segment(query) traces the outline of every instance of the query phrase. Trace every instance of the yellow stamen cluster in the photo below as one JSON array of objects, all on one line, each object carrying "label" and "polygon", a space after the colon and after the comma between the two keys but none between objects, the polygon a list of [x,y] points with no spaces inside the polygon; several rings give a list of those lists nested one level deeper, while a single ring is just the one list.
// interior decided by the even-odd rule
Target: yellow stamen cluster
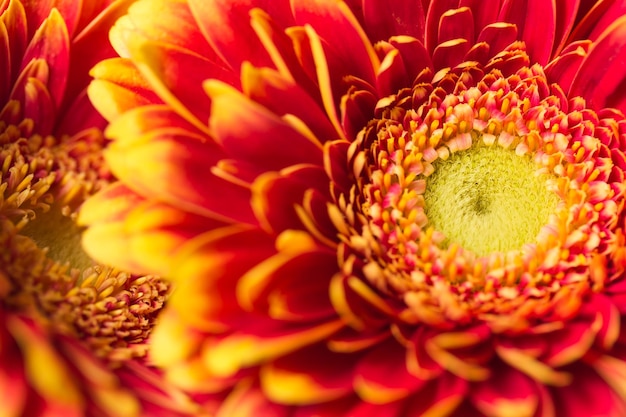
[{"label": "yellow stamen cluster", "polygon": [[67,333],[79,337],[98,355],[114,361],[146,355],[145,342],[164,303],[170,288],[168,284],[155,276],[134,276],[106,267],[95,265],[80,249],[80,231],[75,224],[75,218],[82,202],[109,181],[110,176],[102,160],[103,135],[97,129],[85,131],[78,136],[58,138],[35,135],[24,137],[28,127],[28,121],[24,121],[25,126],[0,124],[0,246],[0,303],[15,311],[27,311]]},{"label": "yellow stamen cluster", "polygon": [[[609,269],[607,258],[618,249],[618,216],[624,205],[623,170],[612,163],[611,129],[601,127],[614,123],[613,132],[619,132],[615,119],[600,120],[596,114],[586,109],[582,98],[567,101],[557,85],[549,86],[540,67],[522,68],[508,78],[495,69],[485,75],[470,63],[434,75],[424,72],[411,89],[402,90],[379,109],[378,116],[360,134],[349,155],[357,184],[346,207],[346,218],[353,219],[349,235],[342,237],[350,252],[364,261],[363,276],[380,291],[396,297],[407,306],[402,320],[441,326],[485,319],[495,331],[522,331],[538,317],[560,320],[575,314],[584,294],[602,289],[605,280],[618,273]],[[497,213],[477,226],[474,220],[485,213],[512,209],[522,218],[511,233],[512,213]],[[465,198],[465,203],[442,198],[452,187],[454,195]],[[496,242],[485,241],[490,227],[507,236],[492,236]],[[486,191],[480,189],[488,184],[484,176],[501,175]],[[470,206],[474,221],[459,219],[459,210],[466,214]],[[459,159],[473,161],[459,172]],[[519,198],[527,207],[511,202],[511,198]],[[463,181],[476,183],[459,186]]]}]

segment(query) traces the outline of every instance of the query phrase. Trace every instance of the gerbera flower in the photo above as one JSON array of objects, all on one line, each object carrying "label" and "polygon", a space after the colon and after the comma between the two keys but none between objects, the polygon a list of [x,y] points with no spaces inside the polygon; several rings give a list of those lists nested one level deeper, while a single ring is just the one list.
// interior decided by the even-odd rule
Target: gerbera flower
[{"label": "gerbera flower", "polygon": [[163,274],[175,281],[175,291],[153,335],[150,355],[174,383],[187,389],[229,393],[217,415],[276,416],[554,416],[624,415],[626,411],[626,347],[622,320],[625,310],[624,181],[626,135],[624,81],[626,10],[621,2],[449,1],[190,1],[139,0],[110,32],[118,57],[97,64],[89,92],[95,106],[111,123],[106,133],[113,141],[105,152],[113,173],[122,181],[87,201],[79,221],[90,226],[83,239],[87,252],[100,260],[134,272]]},{"label": "gerbera flower", "polygon": [[179,391],[160,384],[160,376],[141,361],[127,361],[146,356],[146,339],[169,291],[169,285],[155,276],[136,276],[96,264],[80,250],[80,230],[75,224],[77,211],[86,197],[100,189],[113,179],[100,154],[105,141],[102,131],[105,121],[94,109],[87,98],[88,68],[98,60],[114,54],[107,40],[109,28],[133,1],[65,2],[24,2],[11,0],[0,2],[0,54],[2,65],[0,80],[0,365],[0,414],[9,416],[66,415],[112,416],[159,415],[195,415],[198,409]]}]

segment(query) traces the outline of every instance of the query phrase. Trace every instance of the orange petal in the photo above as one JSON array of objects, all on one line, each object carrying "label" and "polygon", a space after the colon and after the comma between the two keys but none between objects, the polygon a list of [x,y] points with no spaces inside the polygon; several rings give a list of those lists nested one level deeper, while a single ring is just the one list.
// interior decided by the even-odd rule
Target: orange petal
[{"label": "orange petal", "polygon": [[[189,5],[192,13],[201,31],[209,43],[235,73],[239,72],[243,60],[251,62],[254,66],[261,67],[272,66],[271,59],[250,25],[250,11],[255,7],[261,6],[258,1],[252,0],[190,0]],[[288,5],[286,1],[273,1],[265,3],[263,9],[276,18],[280,16],[285,16],[280,23],[287,23]]]},{"label": "orange petal", "polygon": [[[215,175],[210,171],[223,155],[220,149],[212,142],[207,142],[205,136],[175,125],[163,128],[158,128],[136,136],[129,132],[123,132],[115,122],[107,132],[118,138],[105,151],[106,159],[113,173],[119,178],[143,194],[169,203],[181,209],[204,216],[252,224],[257,223],[249,206],[250,190],[246,187]],[[136,120],[136,113],[130,112],[118,119],[122,126],[129,124],[126,119]]]},{"label": "orange petal", "polygon": [[161,99],[156,95],[150,86],[143,78],[135,66],[130,60],[122,58],[114,58],[99,62],[91,71],[90,75],[96,79],[88,86],[88,94],[94,106],[108,121],[112,121],[130,109],[154,103],[162,103]]},{"label": "orange petal", "polygon": [[301,0],[292,0],[291,3],[296,23],[300,25],[310,25],[334,56],[341,57],[341,67],[335,68],[330,72],[339,76],[352,75],[362,79],[373,85],[375,81],[374,75],[378,70],[380,62],[369,39],[346,3],[332,0],[318,0],[314,4]]},{"label": "orange petal", "polygon": [[322,152],[319,145],[300,133],[268,109],[252,101],[236,90],[216,80],[210,80],[205,83],[205,88],[212,99],[212,112],[209,124],[210,130],[216,139],[232,157],[245,161],[268,170],[274,170],[301,163],[308,163],[316,165],[322,165]]},{"label": "orange petal", "polygon": [[219,376],[231,375],[244,368],[255,366],[315,343],[328,337],[342,328],[344,324],[341,320],[326,322],[312,326],[286,327],[278,323],[261,323],[257,321],[256,330],[259,334],[252,334],[241,332],[234,333],[206,347],[204,353],[205,364],[211,372]]},{"label": "orange petal", "polygon": [[259,230],[240,225],[214,229],[205,233],[190,241],[182,248],[174,262],[175,267],[172,272],[172,278],[176,283],[178,290],[170,297],[170,305],[175,309],[185,322],[200,330],[211,331],[225,327],[241,316],[241,309],[235,297],[238,281],[244,273],[275,253],[274,242],[272,238]]},{"label": "orange petal", "polygon": [[35,33],[34,36],[24,54],[21,68],[23,69],[34,59],[41,59],[48,63],[49,71],[49,75],[47,79],[40,81],[44,82],[50,92],[53,102],[58,109],[63,99],[68,78],[70,52],[69,37],[65,23],[61,15],[57,9],[52,9],[48,17],[42,24]]},{"label": "orange petal", "polygon": [[355,362],[359,359],[358,355],[337,354],[329,351],[322,346],[316,345],[283,357],[261,367],[260,374],[261,387],[270,400],[280,404],[297,405],[304,405],[330,401],[346,395],[352,392],[353,369]]}]

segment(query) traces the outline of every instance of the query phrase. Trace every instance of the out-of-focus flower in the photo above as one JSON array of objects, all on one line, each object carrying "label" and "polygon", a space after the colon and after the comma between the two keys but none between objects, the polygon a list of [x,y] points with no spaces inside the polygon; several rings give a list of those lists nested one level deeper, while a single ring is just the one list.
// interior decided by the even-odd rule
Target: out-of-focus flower
[{"label": "out-of-focus flower", "polygon": [[626,10],[620,1],[377,1],[139,0],[115,26],[110,35],[119,57],[97,64],[89,92],[95,106],[111,123],[106,132],[113,141],[104,154],[119,182],[87,201],[79,220],[90,227],[83,238],[87,251],[100,260],[137,273],[155,273],[170,277],[177,287],[151,339],[152,358],[178,386],[199,391],[229,393],[217,416],[555,416],[624,415],[626,411],[625,253],[624,242],[625,96]]},{"label": "out-of-focus flower", "polygon": [[80,230],[75,224],[76,215],[84,199],[112,180],[101,154],[105,141],[102,130],[106,122],[95,110],[87,98],[88,69],[102,58],[114,55],[108,40],[108,32],[114,21],[127,10],[131,0],[25,2],[9,0],[0,4],[0,210],[0,416],[159,416],[196,415],[197,407],[177,390],[163,385],[159,375],[143,363],[147,348],[146,339],[169,291],[169,285],[155,276],[135,276],[96,264],[80,250]]}]

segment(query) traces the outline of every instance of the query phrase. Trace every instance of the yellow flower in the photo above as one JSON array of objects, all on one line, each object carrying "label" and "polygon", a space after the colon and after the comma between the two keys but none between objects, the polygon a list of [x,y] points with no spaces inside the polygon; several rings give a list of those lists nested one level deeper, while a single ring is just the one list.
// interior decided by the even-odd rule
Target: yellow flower
[{"label": "yellow flower", "polygon": [[621,322],[625,309],[624,190],[625,97],[626,15],[620,2],[483,1],[479,2],[350,0],[276,1],[138,0],[110,31],[118,56],[95,65],[89,93],[96,108],[110,121],[105,159],[120,181],[88,200],[80,214],[86,251],[97,259],[136,273],[153,273],[171,278],[176,288],[151,338],[151,357],[179,387],[227,395],[216,416],[562,416],[621,415],[626,414],[626,346]]}]

